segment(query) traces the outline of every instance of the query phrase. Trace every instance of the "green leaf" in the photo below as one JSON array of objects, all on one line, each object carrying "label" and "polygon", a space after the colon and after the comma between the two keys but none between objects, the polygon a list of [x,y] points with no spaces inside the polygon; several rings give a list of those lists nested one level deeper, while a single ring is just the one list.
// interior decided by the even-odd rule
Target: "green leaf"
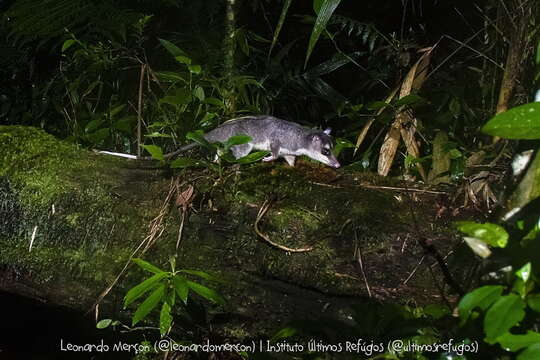
[{"label": "green leaf", "polygon": [[183,74],[177,72],[167,71],[161,71],[163,72],[158,72],[156,73],[159,79],[163,81],[174,82],[181,81],[187,84],[188,80],[185,79]]},{"label": "green leaf", "polygon": [[182,158],[178,158],[171,162],[170,165],[171,168],[179,168],[198,167],[206,167],[207,163],[204,161],[191,158],[183,157]]},{"label": "green leaf", "polygon": [[96,328],[99,329],[103,329],[109,327],[112,323],[112,319],[102,319],[96,324]]},{"label": "green leaf", "polygon": [[492,118],[482,129],[483,132],[493,136],[497,136],[509,139],[540,139],[540,105],[539,101],[534,103],[530,103],[515,107],[505,112],[499,114]]},{"label": "green leaf", "polygon": [[150,263],[146,261],[139,258],[134,258],[132,261],[137,264],[137,265],[143,269],[153,273],[157,274],[165,272],[165,271]]},{"label": "green leaf", "polygon": [[510,295],[501,296],[490,308],[487,312],[484,319],[484,333],[485,331],[487,341],[492,341],[505,333],[523,319],[525,315],[525,304],[519,296],[515,294],[508,294]]},{"label": "green leaf", "polygon": [[153,158],[157,160],[164,161],[164,156],[161,147],[154,145],[142,145],[142,147],[148,151],[152,157]]},{"label": "green leaf", "polygon": [[260,160],[269,154],[270,154],[270,151],[258,151],[249,154],[243,157],[236,160],[237,163],[242,164],[247,164],[259,161]]},{"label": "green leaf", "polygon": [[219,99],[211,97],[204,99],[204,101],[205,103],[216,106],[223,107],[224,105],[223,101]]},{"label": "green leaf", "polygon": [[272,337],[270,341],[274,341],[273,342],[292,337],[298,333],[298,329],[291,327],[286,327],[281,329]]},{"label": "green leaf", "polygon": [[540,359],[540,344],[535,344],[530,346],[519,354],[516,359],[517,360],[536,360]]},{"label": "green leaf", "polygon": [[395,107],[406,106],[426,101],[420,96],[414,94],[410,94],[403,97],[399,99],[393,104]]},{"label": "green leaf", "polygon": [[223,298],[215,291],[207,287],[197,283],[187,280],[186,283],[189,288],[204,298],[218,304],[224,304],[225,302]]},{"label": "green leaf", "polygon": [[527,302],[529,307],[536,312],[540,313],[540,294],[532,294],[527,297]]},{"label": "green leaf", "polygon": [[536,343],[540,343],[540,333],[533,331],[527,331],[526,334],[515,335],[510,333],[506,333],[497,338],[497,342],[507,351],[515,352]]},{"label": "green leaf", "polygon": [[366,108],[369,110],[373,110],[373,111],[382,109],[388,106],[389,106],[389,104],[383,101],[377,101],[367,104]]},{"label": "green leaf", "polygon": [[430,304],[426,306],[425,306],[423,310],[424,313],[434,319],[439,319],[448,315],[451,315],[451,312],[447,305],[439,304]]},{"label": "green leaf", "polygon": [[477,307],[484,311],[493,303],[500,297],[503,291],[503,286],[495,285],[488,285],[480,287],[465,295],[460,301],[458,307],[460,317],[463,323],[469,318],[471,311]]},{"label": "green leaf", "polygon": [[313,50],[322,32],[325,28],[331,16],[341,1],[342,0],[324,0],[320,7],[312,32],[309,42],[308,48],[304,65],[304,69],[305,68]]},{"label": "green leaf", "polygon": [[203,102],[205,99],[205,94],[204,89],[200,86],[196,86],[194,90],[193,91],[193,96],[195,96],[199,101]]},{"label": "green leaf", "polygon": [[531,263],[529,262],[526,264],[518,270],[516,271],[516,275],[525,282],[527,282],[530,277],[531,271]]},{"label": "green leaf", "polygon": [[289,8],[292,1],[293,0],[285,0],[278,22],[277,26],[274,32],[272,42],[269,51],[268,55],[269,57],[277,41],[280,32],[283,25]]},{"label": "green leaf", "polygon": [[492,246],[504,248],[507,244],[509,238],[508,234],[504,228],[498,225],[490,223],[485,223],[483,224],[467,221],[456,222],[458,230],[470,236],[481,240]]},{"label": "green leaf", "polygon": [[246,135],[240,134],[241,135],[236,135],[232,136],[223,144],[225,149],[223,150],[228,151],[232,146],[245,144],[251,141],[251,137]]},{"label": "green leaf", "polygon": [[188,65],[188,68],[190,72],[196,74],[200,74],[202,70],[202,69],[200,65]]},{"label": "green leaf", "polygon": [[175,60],[180,63],[182,64],[186,64],[186,65],[190,66],[191,62],[192,62],[191,58],[188,57],[183,55],[178,55],[180,56],[175,56]]},{"label": "green leaf", "polygon": [[188,303],[187,302],[188,297],[189,289],[186,279],[178,275],[177,275],[173,277],[173,285],[176,292],[184,304]]},{"label": "green leaf", "polygon": [[208,141],[204,138],[204,134],[201,130],[197,130],[193,132],[189,132],[185,135],[187,140],[191,140],[202,146],[206,147],[210,146],[209,145]]},{"label": "green leaf", "polygon": [[163,303],[160,314],[160,334],[162,337],[166,334],[167,334],[171,327],[172,321],[173,319],[171,313],[171,307],[167,302],[163,302]]},{"label": "green leaf", "polygon": [[76,43],[76,40],[72,39],[67,39],[63,44],[61,50],[62,54],[64,52],[74,44]]},{"label": "green leaf", "polygon": [[218,276],[207,272],[196,270],[182,269],[178,271],[183,273],[197,276],[206,280],[217,282],[224,283],[224,280]]},{"label": "green leaf", "polygon": [[180,56],[187,56],[185,52],[179,48],[174,44],[166,40],[159,38],[160,43],[166,48],[169,53],[175,57]]},{"label": "green leaf", "polygon": [[169,275],[168,273],[164,272],[162,273],[156,274],[130,289],[124,298],[124,309],[126,307],[145,293],[156,286],[160,281]]},{"label": "green leaf", "polygon": [[[162,299],[164,295],[165,288],[165,284],[160,284],[150,295],[137,309],[132,319],[132,326],[136,325],[140,321],[146,317],[158,304]],[[159,273],[155,276],[160,275]]]}]

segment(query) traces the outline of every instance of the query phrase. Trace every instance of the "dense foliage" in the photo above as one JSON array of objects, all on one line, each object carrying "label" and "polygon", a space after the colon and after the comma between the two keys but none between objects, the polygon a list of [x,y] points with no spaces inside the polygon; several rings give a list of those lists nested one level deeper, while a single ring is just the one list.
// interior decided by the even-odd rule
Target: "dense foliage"
[{"label": "dense foliage", "polygon": [[[385,341],[398,338],[426,344],[451,338],[463,344],[479,343],[480,352],[491,358],[505,358],[519,352],[518,359],[540,359],[540,296],[538,292],[540,219],[538,207],[540,156],[537,152],[540,135],[540,105],[531,102],[539,82],[540,52],[539,37],[540,5],[534,0],[455,2],[318,0],[304,2],[288,0],[225,1],[143,0],[138,1],[18,0],[1,4],[0,122],[35,126],[85,147],[140,155],[145,150],[164,165],[163,153],[193,140],[233,163],[247,164],[266,156],[262,151],[236,161],[227,154],[230,147],[249,140],[238,136],[223,144],[207,144],[200,134],[233,117],[248,114],[270,114],[314,127],[331,125],[338,133],[335,150],[350,170],[369,170],[435,185],[444,183],[455,191],[452,206],[473,206],[478,216],[493,223],[458,222],[457,228],[466,235],[464,241],[482,260],[466,296],[447,306],[434,305],[425,307],[372,304],[357,307],[353,323],[299,322],[280,330],[272,341],[314,335],[335,342],[356,337],[378,337]],[[200,270],[162,270],[140,259],[138,265],[155,274],[126,294],[125,306],[151,293],[134,313],[133,326],[160,305],[159,333],[163,337],[171,331],[173,307],[180,302],[185,313],[190,290],[213,302],[225,301],[212,289],[183,277],[187,274],[207,279],[211,276]],[[173,170],[193,166],[209,168],[221,178],[222,164],[182,157],[168,164]],[[510,173],[510,158],[529,149],[526,171]],[[379,358],[430,358],[427,352],[415,351],[407,353],[386,353]],[[457,358],[455,349],[439,353],[440,358]],[[493,216],[493,208],[506,215],[503,221]],[[368,312],[378,316],[362,318]]]}]

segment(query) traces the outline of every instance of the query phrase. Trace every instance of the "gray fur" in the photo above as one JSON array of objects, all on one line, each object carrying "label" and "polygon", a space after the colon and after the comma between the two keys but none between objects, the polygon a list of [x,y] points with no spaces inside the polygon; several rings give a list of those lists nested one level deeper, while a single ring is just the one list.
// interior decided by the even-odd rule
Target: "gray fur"
[{"label": "gray fur", "polygon": [[[253,150],[271,151],[271,154],[264,158],[263,161],[272,161],[282,156],[293,167],[296,156],[305,155],[329,166],[337,168],[340,164],[332,153],[333,144],[329,129],[323,131],[306,128],[295,123],[283,120],[270,116],[249,116],[230,120],[204,135],[205,139],[210,143],[223,142],[235,135],[246,135],[251,137],[251,141],[245,144],[233,146],[231,150],[236,159],[247,155]],[[166,158],[171,158],[198,145],[191,143],[170,154],[165,154]]]}]

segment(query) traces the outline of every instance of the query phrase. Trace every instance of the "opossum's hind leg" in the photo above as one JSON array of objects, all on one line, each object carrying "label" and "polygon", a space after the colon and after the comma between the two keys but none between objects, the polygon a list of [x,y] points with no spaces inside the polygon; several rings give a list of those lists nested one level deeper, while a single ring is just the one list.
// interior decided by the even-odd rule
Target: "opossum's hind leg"
[{"label": "opossum's hind leg", "polygon": [[292,167],[294,167],[296,157],[292,155],[286,155],[284,156],[283,156],[288,164]]},{"label": "opossum's hind leg", "polygon": [[231,148],[231,149],[233,156],[237,159],[241,158],[249,154],[251,151],[253,147],[251,144],[247,143],[246,144],[236,145]]},{"label": "opossum's hind leg", "polygon": [[270,148],[271,154],[263,158],[262,161],[267,162],[272,161],[278,158],[279,156],[280,145],[279,142],[274,142],[270,144]]}]

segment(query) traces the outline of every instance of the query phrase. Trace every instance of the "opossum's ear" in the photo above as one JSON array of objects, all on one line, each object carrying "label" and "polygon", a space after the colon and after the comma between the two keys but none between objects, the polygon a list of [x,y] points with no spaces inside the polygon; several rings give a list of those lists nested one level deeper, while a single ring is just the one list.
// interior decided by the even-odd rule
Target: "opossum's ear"
[{"label": "opossum's ear", "polygon": [[331,128],[327,128],[323,131],[326,135],[330,135],[330,134],[332,130]]}]

